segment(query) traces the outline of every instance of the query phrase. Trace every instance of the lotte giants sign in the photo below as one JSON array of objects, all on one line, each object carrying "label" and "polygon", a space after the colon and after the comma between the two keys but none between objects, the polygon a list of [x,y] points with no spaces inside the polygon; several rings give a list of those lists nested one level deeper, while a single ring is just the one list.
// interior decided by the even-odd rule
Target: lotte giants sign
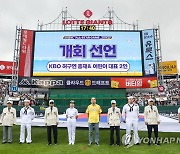
[{"label": "lotte giants sign", "polygon": [[[92,24],[90,25],[104,25],[109,24],[107,25],[112,25],[113,21],[112,23],[112,20],[89,20],[91,19],[84,20],[80,19],[76,19],[74,20],[62,20],[62,25],[84,25],[84,24],[88,25]],[[83,13],[86,18],[90,18],[93,14],[91,10],[87,10]]]}]

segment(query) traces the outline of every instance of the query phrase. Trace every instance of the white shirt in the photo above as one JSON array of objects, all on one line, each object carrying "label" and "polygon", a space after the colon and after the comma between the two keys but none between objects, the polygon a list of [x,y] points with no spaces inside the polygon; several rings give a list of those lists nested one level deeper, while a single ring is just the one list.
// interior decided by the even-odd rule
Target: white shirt
[{"label": "white shirt", "polygon": [[66,113],[67,117],[71,119],[76,118],[76,117],[78,114],[78,110],[75,108],[68,108],[66,111]]},{"label": "white shirt", "polygon": [[178,112],[180,115],[180,108],[179,106]]},{"label": "white shirt", "polygon": [[131,104],[127,103],[129,104],[125,104],[122,111],[122,116],[124,120],[126,119],[129,120],[127,119],[132,120],[138,120],[139,114],[139,106],[136,104],[135,103]]},{"label": "white shirt", "polygon": [[33,108],[31,107],[25,108],[27,107],[23,107],[20,111],[21,124],[22,123],[27,124],[31,124],[32,121],[35,117],[35,113]]}]

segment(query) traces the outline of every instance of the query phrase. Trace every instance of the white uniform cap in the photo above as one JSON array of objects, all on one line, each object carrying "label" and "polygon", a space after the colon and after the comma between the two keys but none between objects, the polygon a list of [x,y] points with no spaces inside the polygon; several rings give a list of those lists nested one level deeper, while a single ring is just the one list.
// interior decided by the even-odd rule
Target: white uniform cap
[{"label": "white uniform cap", "polygon": [[30,100],[26,99],[25,98],[24,102],[30,103]]},{"label": "white uniform cap", "polygon": [[133,96],[129,96],[128,99],[133,99],[134,97]]},{"label": "white uniform cap", "polygon": [[52,102],[54,103],[54,100],[49,100],[49,103]]},{"label": "white uniform cap", "polygon": [[8,99],[7,104],[11,103],[9,104],[13,104],[13,102],[9,100]]},{"label": "white uniform cap", "polygon": [[154,102],[154,99],[150,99],[149,98],[148,103],[150,102]]},{"label": "white uniform cap", "polygon": [[70,103],[75,103],[75,101],[73,100],[71,100]]},{"label": "white uniform cap", "polygon": [[111,100],[111,104],[116,104],[116,101],[115,100]]}]

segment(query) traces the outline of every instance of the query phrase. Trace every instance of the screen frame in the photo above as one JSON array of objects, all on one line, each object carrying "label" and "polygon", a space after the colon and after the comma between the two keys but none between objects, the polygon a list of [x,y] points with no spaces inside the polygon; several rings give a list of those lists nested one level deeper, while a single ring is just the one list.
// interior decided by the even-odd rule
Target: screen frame
[{"label": "screen frame", "polygon": [[[142,71],[142,76],[107,76],[110,77],[123,77],[121,78],[126,77],[124,78],[133,77],[141,77],[141,78],[145,76],[144,64],[144,60],[143,43],[143,38],[142,34],[143,30],[96,30],[94,31],[90,31],[91,33],[102,32],[133,32],[131,33],[136,32],[138,32],[140,36],[139,39],[140,37],[140,41],[141,55]],[[63,33],[70,32],[81,32],[85,33],[88,31],[74,30],[35,30],[34,33],[33,43],[32,50],[32,57],[31,76],[34,77],[53,77],[51,78],[56,77],[83,77],[81,76],[35,76],[33,75],[34,65],[34,59],[35,45],[36,33],[41,32],[65,32]],[[105,76],[85,76],[88,77],[107,77]],[[155,42],[155,39],[154,40]]]}]

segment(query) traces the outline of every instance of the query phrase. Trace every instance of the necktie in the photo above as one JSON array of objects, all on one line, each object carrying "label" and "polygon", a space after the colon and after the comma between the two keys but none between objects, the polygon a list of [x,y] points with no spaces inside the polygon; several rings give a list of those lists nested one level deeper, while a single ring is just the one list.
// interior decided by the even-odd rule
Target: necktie
[{"label": "necktie", "polygon": [[115,110],[115,108],[113,108],[113,113]]},{"label": "necktie", "polygon": [[12,108],[8,108],[9,113],[10,111],[10,109]]},{"label": "necktie", "polygon": [[51,114],[52,112],[53,106],[52,108],[51,106]]},{"label": "necktie", "polygon": [[151,106],[151,110],[153,110],[153,106]]},{"label": "necktie", "polygon": [[130,108],[130,112],[134,111],[133,110],[134,103],[132,106],[132,107],[128,104]]},{"label": "necktie", "polygon": [[24,114],[27,115],[27,112],[28,108],[25,108],[24,110]]}]

